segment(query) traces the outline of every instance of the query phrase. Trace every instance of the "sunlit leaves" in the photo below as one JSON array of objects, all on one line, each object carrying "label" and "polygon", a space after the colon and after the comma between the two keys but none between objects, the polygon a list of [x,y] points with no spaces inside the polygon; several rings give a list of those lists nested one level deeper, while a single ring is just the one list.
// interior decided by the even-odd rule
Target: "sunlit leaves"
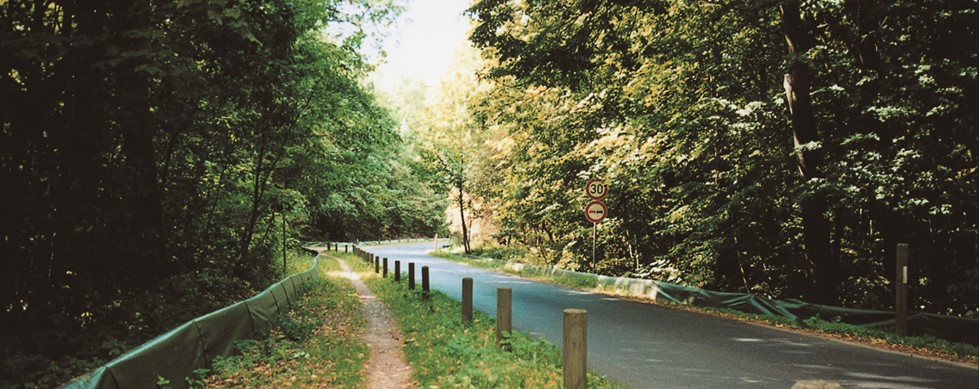
[{"label": "sunlit leaves", "polygon": [[[497,141],[508,146],[495,155],[504,170],[499,216],[505,236],[520,240],[553,262],[617,272],[650,273],[643,268],[668,264],[683,270],[683,280],[698,285],[796,295],[812,264],[804,263],[798,204],[828,193],[833,245],[838,246],[845,278],[881,280],[898,238],[927,253],[942,252],[951,259],[930,261],[921,272],[930,274],[925,300],[956,311],[963,295],[946,299],[942,288],[961,290],[958,283],[976,284],[975,272],[959,272],[975,258],[976,142],[974,102],[976,49],[966,42],[975,37],[974,3],[969,1],[868,3],[856,2],[802,2],[802,24],[814,34],[807,51],[787,56],[775,2],[718,3],[669,1],[629,3],[606,1],[579,3],[492,1],[477,1],[470,11],[477,22],[471,40],[482,48],[495,88],[483,98],[489,123],[508,132]],[[790,61],[802,61],[813,70],[812,96],[820,139],[793,147],[782,86],[784,69]],[[590,253],[579,243],[589,238],[578,209],[581,182],[590,176],[608,179],[613,189],[607,201],[612,215],[599,246],[601,259],[615,265],[589,264]],[[822,178],[801,182],[791,162],[796,152],[817,150],[825,156]],[[843,291],[848,303],[882,302],[866,295],[881,291],[879,283],[863,284]]]}]

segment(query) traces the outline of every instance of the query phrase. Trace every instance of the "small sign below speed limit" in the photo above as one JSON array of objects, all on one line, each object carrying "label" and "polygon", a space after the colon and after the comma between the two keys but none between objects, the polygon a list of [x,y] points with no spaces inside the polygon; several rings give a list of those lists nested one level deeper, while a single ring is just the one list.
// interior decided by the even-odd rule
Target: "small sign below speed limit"
[{"label": "small sign below speed limit", "polygon": [[608,193],[608,188],[607,184],[603,181],[599,179],[590,179],[586,184],[585,189],[586,195],[590,198],[594,200],[600,200],[604,198]]},{"label": "small sign below speed limit", "polygon": [[606,218],[607,214],[607,209],[606,205],[602,202],[598,200],[594,200],[586,205],[585,210],[585,216],[587,221],[594,223],[600,223]]}]

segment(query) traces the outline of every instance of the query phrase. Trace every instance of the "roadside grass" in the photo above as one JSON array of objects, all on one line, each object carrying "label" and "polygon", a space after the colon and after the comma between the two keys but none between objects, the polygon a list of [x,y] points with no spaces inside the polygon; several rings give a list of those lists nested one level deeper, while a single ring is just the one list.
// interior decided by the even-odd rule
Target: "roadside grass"
[{"label": "roadside grass", "polygon": [[[363,371],[370,354],[367,343],[360,336],[366,326],[361,311],[361,303],[349,281],[336,275],[341,271],[336,260],[320,258],[321,280],[314,282],[308,292],[285,314],[279,316],[269,336],[263,339],[241,341],[236,344],[236,354],[215,360],[211,371],[199,371],[199,378],[191,382],[191,388],[283,387],[365,387]],[[298,270],[309,268],[299,265]]]},{"label": "roadside grass", "polygon": [[[563,387],[562,355],[558,347],[543,340],[532,339],[525,334],[515,330],[506,340],[511,350],[505,351],[496,346],[495,320],[480,312],[474,312],[474,323],[466,326],[460,320],[460,303],[441,293],[433,290],[429,300],[423,300],[420,295],[420,282],[416,291],[408,291],[406,280],[395,284],[392,277],[382,278],[357,257],[351,255],[348,264],[359,273],[366,283],[391,311],[399,325],[405,340],[403,350],[413,370],[413,378],[423,387],[534,388],[558,388]],[[597,375],[589,374],[588,388],[618,388],[623,387]]]},{"label": "roadside grass", "polygon": [[[878,347],[964,363],[979,364],[979,348],[968,343],[952,342],[928,335],[904,336],[888,331],[849,324],[838,321],[827,321],[815,317],[806,320],[796,321],[781,317],[746,313],[730,309],[691,306],[659,301],[631,296],[622,296],[646,302],[738,320],[749,321],[754,323],[824,335]],[[498,259],[477,257],[441,250],[432,253],[432,255],[480,268],[498,271],[537,280],[599,293],[611,294],[597,286],[597,277],[590,276],[570,275],[556,276],[525,267],[518,270],[507,267],[507,262]]]}]

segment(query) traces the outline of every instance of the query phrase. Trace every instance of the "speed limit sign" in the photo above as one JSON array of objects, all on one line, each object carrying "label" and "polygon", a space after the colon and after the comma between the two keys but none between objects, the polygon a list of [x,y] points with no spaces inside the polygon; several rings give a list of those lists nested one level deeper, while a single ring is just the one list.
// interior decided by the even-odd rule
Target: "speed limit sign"
[{"label": "speed limit sign", "polygon": [[603,181],[599,179],[590,179],[586,184],[585,189],[586,195],[590,198],[594,200],[600,200],[604,198],[608,193],[608,188],[607,184]]}]

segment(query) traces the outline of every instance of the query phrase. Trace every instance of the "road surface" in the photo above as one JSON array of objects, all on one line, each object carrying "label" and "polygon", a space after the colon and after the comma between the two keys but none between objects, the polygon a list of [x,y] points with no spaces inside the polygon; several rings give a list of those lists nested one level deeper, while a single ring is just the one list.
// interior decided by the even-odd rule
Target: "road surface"
[{"label": "road surface", "polygon": [[834,381],[848,388],[979,388],[979,368],[970,367],[777,329],[562,287],[480,269],[429,256],[425,253],[433,247],[428,243],[364,247],[370,252],[389,259],[392,269],[394,260],[402,260],[402,269],[406,271],[408,262],[414,262],[419,280],[422,266],[429,266],[431,287],[457,299],[461,299],[461,278],[474,278],[474,307],[495,317],[497,286],[512,287],[513,327],[561,346],[563,312],[564,308],[580,308],[588,311],[588,365],[593,371],[635,388],[789,388],[801,381],[819,380]]}]

